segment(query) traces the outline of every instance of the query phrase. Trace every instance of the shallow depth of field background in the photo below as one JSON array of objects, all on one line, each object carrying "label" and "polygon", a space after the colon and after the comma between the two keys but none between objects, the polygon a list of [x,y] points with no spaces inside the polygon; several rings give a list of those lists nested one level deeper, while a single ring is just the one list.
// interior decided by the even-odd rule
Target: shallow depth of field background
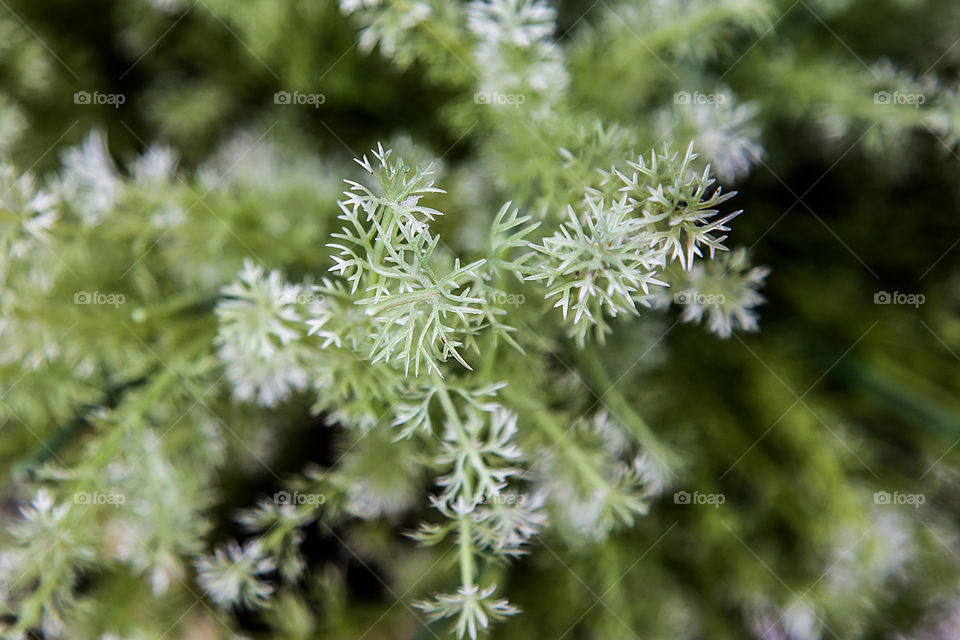
[{"label": "shallow depth of field background", "polygon": [[[758,334],[738,334],[722,342],[699,326],[678,325],[664,338],[668,357],[651,371],[624,378],[620,389],[635,400],[663,438],[688,455],[679,491],[725,496],[722,506],[683,505],[667,494],[634,529],[619,533],[609,545],[620,557],[595,566],[591,550],[567,552],[583,582],[543,555],[517,562],[510,570],[509,594],[530,613],[495,628],[495,637],[549,637],[549,607],[581,607],[585,629],[626,632],[597,601],[613,577],[602,574],[610,566],[625,570],[656,542],[656,550],[625,577],[641,632],[643,611],[672,606],[659,600],[659,583],[689,594],[714,638],[748,637],[742,612],[721,606],[724,594],[751,587],[802,599],[806,589],[865,570],[873,604],[862,637],[894,638],[912,628],[932,628],[957,605],[960,562],[960,445],[960,157],[933,133],[917,129],[901,136],[899,149],[886,151],[869,130],[826,146],[813,122],[791,117],[791,94],[767,78],[733,73],[725,80],[776,115],[765,120],[761,140],[766,153],[749,177],[738,182],[733,240],[751,248],[754,263],[770,266]],[[332,2],[189,2],[162,11],[144,1],[6,0],[0,4],[0,89],[20,106],[30,125],[10,154],[20,167],[56,171],[60,152],[98,127],[106,132],[114,158],[131,158],[151,142],[163,141],[181,151],[183,171],[196,169],[239,129],[274,141],[290,154],[306,149],[341,167],[379,141],[405,134],[453,167],[472,158],[471,139],[447,128],[444,113],[464,88],[429,79],[418,64],[401,71],[375,51],[366,55],[356,48],[357,30]],[[899,64],[922,72],[938,59],[940,77],[957,77],[957,60],[941,38],[938,20],[960,20],[937,3],[862,2],[821,22],[802,1],[784,14],[776,32],[797,37],[794,55],[828,46],[847,59],[897,55]],[[389,557],[360,565],[332,541],[319,535],[305,544],[312,569],[330,562],[344,570],[353,615],[374,619],[395,601],[373,573],[389,570]],[[279,412],[288,437],[275,448],[275,469],[286,472],[332,461],[330,430],[310,415],[307,401]],[[251,493],[277,490],[270,475],[227,471],[218,500],[218,532],[233,533],[230,516]],[[0,428],[0,458],[7,487],[19,464],[38,450],[30,435],[9,424]],[[303,229],[310,241],[290,262],[303,272],[325,270],[327,250],[317,229]],[[560,40],[574,38],[578,22],[597,16],[591,1],[559,3]],[[831,535],[849,509],[873,512],[876,530],[851,530],[847,545]],[[614,379],[630,366],[636,347],[617,338],[601,350]],[[387,618],[368,638],[429,637],[422,628]],[[626,121],[651,117],[649,109],[616,109],[615,100],[595,106],[598,115]],[[323,94],[322,104],[276,104],[279,91]],[[123,95],[123,104],[77,104],[77,92]],[[918,535],[873,553],[856,545],[896,539],[906,527]],[[731,34],[733,60],[758,38]],[[336,202],[317,212],[319,229],[329,229]],[[934,559],[936,569],[917,575],[910,567]],[[594,108],[575,82],[570,98]],[[607,92],[631,92],[613,76]],[[601,57],[594,61],[601,79],[608,61]],[[246,623],[254,634],[261,623],[253,615]],[[567,638],[593,637],[581,628]]]}]

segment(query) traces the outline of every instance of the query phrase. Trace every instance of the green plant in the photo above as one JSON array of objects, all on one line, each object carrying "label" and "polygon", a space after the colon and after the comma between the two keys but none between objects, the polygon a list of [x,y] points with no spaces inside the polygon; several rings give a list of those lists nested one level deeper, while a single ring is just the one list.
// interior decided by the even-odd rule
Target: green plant
[{"label": "green plant", "polygon": [[[333,412],[342,425],[359,429],[393,429],[397,438],[413,439],[423,465],[440,473],[431,503],[445,520],[423,525],[413,538],[432,546],[451,536],[459,549],[459,581],[455,590],[416,604],[433,620],[455,616],[457,635],[473,637],[490,622],[518,613],[517,608],[495,595],[497,584],[481,581],[481,560],[504,560],[526,553],[526,543],[541,532],[551,511],[580,536],[599,539],[647,512],[649,498],[661,490],[663,471],[633,451],[642,448],[605,414],[580,430],[585,438],[601,439],[591,448],[583,448],[555,418],[521,423],[502,390],[519,386],[516,374],[492,364],[504,361],[504,349],[524,355],[539,339],[512,325],[508,302],[527,295],[506,293],[528,281],[545,280],[546,290],[523,304],[560,307],[580,350],[592,326],[599,341],[611,330],[608,318],[650,306],[651,288],[667,286],[655,277],[673,261],[690,270],[702,244],[713,253],[726,250],[717,234],[735,214],[711,221],[728,196],[715,189],[708,172],[692,173],[693,144],[682,157],[667,149],[625,164],[635,172],[629,177],[615,170],[624,194],[608,208],[594,192],[585,193],[583,219],[570,207],[570,219],[540,245],[526,241],[540,226],[506,203],[495,217],[480,255],[464,265],[430,228],[442,212],[424,203],[441,192],[430,179],[430,168],[412,168],[381,146],[357,162],[372,180],[371,186],[352,180],[340,203],[342,230],[333,234],[334,267],[340,281],[311,286],[285,284],[276,270],[266,276],[249,262],[219,305],[221,352],[239,400],[255,399],[268,406],[314,379],[320,398],[315,409]],[[258,542],[241,553],[235,544],[202,565],[216,600],[232,604],[260,602],[259,596],[247,597],[244,582],[258,595],[256,576],[267,561],[251,559],[276,549]],[[538,464],[556,445],[572,471],[564,481],[550,473],[529,485],[542,471]],[[741,276],[742,269],[714,273],[717,286],[749,288],[763,279],[752,272],[749,281],[727,282]],[[748,319],[758,297],[731,297],[727,313]],[[307,311],[295,309],[300,295],[313,297]],[[320,493],[326,497],[338,490],[333,484]],[[342,472],[344,482],[364,482]],[[308,316],[309,331],[297,331]],[[719,327],[729,335],[729,323]]]},{"label": "green plant", "polygon": [[[956,8],[947,0],[648,0],[592,4],[535,0],[98,1],[90,12],[47,0],[8,0],[0,14],[0,457],[8,468],[0,557],[0,634],[12,638],[419,637],[449,625],[456,636],[716,638],[880,637],[938,625],[957,583],[951,552],[957,402],[955,290],[949,270],[958,118]],[[877,308],[874,295],[922,283],[930,306]],[[885,510],[874,491],[911,487],[912,511]]]}]

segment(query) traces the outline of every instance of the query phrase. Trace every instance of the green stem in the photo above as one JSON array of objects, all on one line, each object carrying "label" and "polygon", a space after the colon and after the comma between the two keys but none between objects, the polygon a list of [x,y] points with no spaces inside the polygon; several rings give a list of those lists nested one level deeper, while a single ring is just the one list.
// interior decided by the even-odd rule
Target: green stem
[{"label": "green stem", "polygon": [[374,314],[379,314],[383,312],[403,305],[429,300],[438,296],[437,292],[432,289],[424,289],[422,290],[396,296],[387,301],[370,307],[370,312]]},{"label": "green stem", "polygon": [[[124,394],[131,390],[145,385],[148,389],[139,400],[134,412],[135,416],[143,416],[163,397],[178,380],[174,372],[164,367],[160,369],[145,381],[129,381],[108,389],[100,405],[112,409],[120,403]],[[65,425],[49,443],[38,450],[21,469],[28,470],[60,455],[90,423],[88,417],[91,407],[81,407],[71,421]],[[124,428],[113,430],[106,435],[98,453],[92,459],[91,464],[96,465],[106,464],[115,454],[115,447],[128,433]],[[185,350],[187,354],[201,353],[209,347],[212,338],[201,336],[187,343]]]},{"label": "green stem", "polygon": [[[371,259],[371,264],[376,265],[381,265],[383,258],[383,254],[385,250],[385,243],[387,239],[377,234],[374,247],[373,255]],[[390,233],[394,214],[392,208],[384,202],[381,202],[384,212],[381,222],[381,227],[385,234]],[[381,281],[381,275],[374,271],[371,284],[375,287]]]},{"label": "green stem", "polygon": [[902,417],[916,424],[956,438],[960,433],[960,408],[952,398],[935,385],[893,360],[875,358],[868,363],[853,358],[837,367],[839,375],[848,380],[860,390]]},{"label": "green stem", "polygon": [[474,559],[472,551],[471,530],[470,516],[467,514],[459,516],[459,541],[460,545],[459,554],[459,560],[461,583],[465,588],[474,584]]},{"label": "green stem", "polygon": [[597,489],[606,490],[609,484],[588,457],[571,441],[566,432],[557,421],[555,416],[546,409],[536,405],[531,398],[523,394],[513,391],[511,385],[504,388],[504,393],[509,399],[512,406],[526,406],[525,414],[543,431],[547,438],[559,446],[567,460],[575,466],[586,480]]},{"label": "green stem", "polygon": [[[475,563],[472,548],[472,541],[471,522],[469,514],[458,515],[459,543],[459,559],[461,579],[461,584],[466,587],[474,584]],[[448,392],[442,381],[438,379],[437,384],[439,390],[437,394],[445,413],[453,425],[461,442],[467,443],[469,439]],[[473,500],[473,492],[469,475],[464,473],[463,492]],[[477,455],[472,446],[468,448],[471,459],[476,463]],[[482,464],[482,460],[478,461]]]},{"label": "green stem", "polygon": [[219,298],[208,295],[202,295],[184,294],[172,297],[156,305],[136,307],[131,313],[132,320],[137,323],[143,323],[166,318],[187,309],[197,308],[212,309]]},{"label": "green stem", "polygon": [[607,406],[611,411],[633,434],[644,448],[662,465],[668,470],[674,470],[683,465],[683,460],[681,456],[657,437],[644,420],[633,408],[629,401],[616,389],[616,384],[607,373],[603,364],[597,356],[595,351],[587,349],[576,349],[575,353],[578,361],[597,387],[608,390],[599,395],[601,404]]}]

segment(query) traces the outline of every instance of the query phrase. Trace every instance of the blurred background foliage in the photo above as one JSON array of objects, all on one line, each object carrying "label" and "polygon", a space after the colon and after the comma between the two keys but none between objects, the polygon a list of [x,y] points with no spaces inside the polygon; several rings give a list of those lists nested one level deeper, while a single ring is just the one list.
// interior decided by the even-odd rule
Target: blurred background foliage
[{"label": "blurred background foliage", "polygon": [[[327,270],[326,241],[344,166],[380,140],[394,140],[443,158],[453,210],[440,228],[459,216],[489,215],[504,194],[533,208],[546,189],[577,190],[578,184],[550,184],[540,170],[593,117],[621,123],[623,136],[610,145],[646,150],[658,140],[658,112],[671,109],[674,92],[717,78],[759,109],[763,158],[738,183],[736,241],[750,247],[755,263],[770,265],[759,334],[720,340],[696,326],[677,325],[669,318],[626,326],[579,364],[584,380],[570,380],[569,363],[545,354],[531,366],[531,383],[561,404],[573,397],[640,412],[659,438],[683,456],[673,488],[726,495],[720,508],[678,506],[668,493],[637,526],[598,545],[575,546],[549,537],[535,554],[501,571],[501,587],[526,613],[493,630],[503,638],[744,638],[833,638],[958,637],[929,633],[958,606],[960,415],[959,159],[947,128],[933,130],[921,109],[876,109],[877,76],[864,67],[885,58],[919,78],[932,68],[946,91],[955,91],[960,55],[960,7],[948,0],[726,2],[671,23],[644,19],[648,3],[560,2],[557,32],[572,80],[560,123],[537,134],[473,108],[474,80],[459,60],[469,55],[438,19],[430,37],[408,28],[410,58],[394,61],[357,48],[358,24],[331,2],[300,0],[121,0],[6,0],[0,10],[0,90],[25,118],[25,132],[6,150],[18,165],[41,173],[58,168],[62,151],[83,141],[90,130],[105,130],[113,158],[130,160],[158,141],[178,149],[188,184],[168,183],[197,220],[188,237],[162,243],[126,292],[136,301],[151,289],[171,305],[198,305],[182,336],[213,340],[212,300],[248,252],[262,254],[294,276]],[[347,549],[331,531],[317,526],[304,545],[314,582],[301,596],[283,592],[274,611],[240,618],[238,633],[289,638],[432,637],[396,599],[424,575],[420,590],[441,581],[433,558],[400,535],[420,518],[415,514],[401,522],[367,523],[350,529]],[[132,364],[123,380],[92,379],[62,398],[55,371],[24,378],[10,408],[29,419],[32,432],[10,419],[1,432],[0,458],[12,472],[5,483],[7,496],[26,465],[48,456],[37,437],[66,460],[78,442],[70,419],[84,405],[102,403],[109,382],[130,393],[187,394],[154,386],[124,387],[157,367],[128,335],[96,342]],[[137,605],[150,595],[142,580],[120,571],[89,575],[79,587],[93,593],[105,628],[170,621],[189,609],[175,632],[185,638],[227,637],[212,608],[197,605],[190,589],[174,590],[161,607]],[[334,440],[301,398],[279,411],[252,417],[223,398],[210,398],[211,409],[236,428],[237,440],[255,439],[265,419],[282,438],[257,452],[280,474],[335,460]],[[237,534],[231,511],[277,489],[280,481],[231,441],[241,464],[225,466],[209,503],[215,539]],[[199,167],[231,164],[237,132],[275,144],[269,160],[246,159],[244,179],[205,194]],[[99,251],[94,240],[85,250],[104,256],[95,273],[122,271],[144,247]],[[208,273],[176,273],[183,252],[201,252],[221,262]],[[81,90],[124,94],[125,104],[77,107],[72,95]],[[924,494],[921,508],[876,505],[874,491]],[[275,91],[324,93],[320,107],[275,105]],[[924,294],[921,306],[874,304],[881,291]],[[478,191],[468,180],[480,155],[499,192]],[[201,393],[217,375],[190,362],[188,386]],[[15,404],[20,396],[50,404],[43,410]],[[469,248],[471,236],[457,223],[456,243]],[[804,602],[829,626],[817,632]],[[135,331],[154,350],[148,322]]]}]

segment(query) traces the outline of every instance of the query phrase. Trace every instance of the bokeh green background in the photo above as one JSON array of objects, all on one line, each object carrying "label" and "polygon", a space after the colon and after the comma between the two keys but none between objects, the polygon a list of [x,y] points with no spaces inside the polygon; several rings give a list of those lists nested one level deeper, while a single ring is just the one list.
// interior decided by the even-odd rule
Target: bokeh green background
[{"label": "bokeh green background", "polygon": [[[686,509],[666,496],[636,528],[618,534],[602,548],[556,548],[556,555],[540,552],[510,567],[503,588],[528,614],[495,629],[497,637],[557,638],[585,611],[568,638],[607,637],[667,637],[648,625],[654,611],[676,606],[681,618],[694,602],[707,639],[747,637],[746,622],[730,594],[765,593],[778,603],[822,586],[844,521],[851,522],[850,552],[836,561],[866,572],[883,563],[858,546],[862,513],[881,530],[891,510],[912,533],[900,551],[910,558],[903,576],[869,575],[850,607],[871,601],[864,637],[893,638],[954,601],[960,545],[942,532],[957,531],[960,422],[960,222],[959,157],[938,136],[920,126],[899,136],[897,148],[886,148],[867,117],[858,131],[829,147],[818,140],[810,103],[844,96],[818,95],[817,68],[832,56],[848,65],[885,56],[921,72],[936,63],[940,77],[956,77],[958,57],[946,54],[951,21],[960,23],[949,3],[865,2],[815,14],[803,2],[786,11],[771,38],[732,33],[727,44],[734,59],[744,51],[761,60],[788,54],[811,61],[806,85],[743,63],[726,79],[739,93],[764,105],[764,159],[737,187],[736,242],[752,247],[753,262],[770,266],[759,333],[721,341],[696,326],[656,326],[669,357],[655,366],[631,368],[639,348],[628,331],[598,352],[606,370],[587,381],[599,398],[611,379],[665,441],[684,453],[686,464],[675,487],[727,496],[721,509]],[[401,70],[377,54],[358,51],[356,27],[331,2],[206,0],[166,11],[135,1],[6,0],[0,8],[0,89],[24,111],[30,126],[11,153],[19,166],[56,170],[61,150],[82,140],[95,127],[107,131],[113,156],[128,159],[159,140],[179,149],[189,173],[239,129],[268,136],[291,150],[313,153],[343,164],[381,140],[405,133],[453,166],[471,157],[475,141],[456,127],[448,107],[473,92],[463,79],[439,77],[418,61]],[[645,120],[663,93],[657,86],[636,88],[653,59],[624,60],[611,53],[575,73],[569,100],[600,116],[630,125]],[[347,567],[348,615],[369,623],[394,603],[371,570],[389,572],[389,558],[370,559],[362,568],[327,538],[308,543],[312,568],[338,562]],[[327,431],[301,407],[288,410],[290,443],[278,455],[278,470],[331,460]],[[295,270],[325,270],[324,231],[336,208],[332,199],[288,260]],[[270,491],[272,478],[225,475],[220,529],[251,490]],[[604,9],[586,0],[559,4],[561,41],[570,41]],[[429,637],[400,606],[367,637]],[[273,95],[280,90],[324,93],[326,101],[318,108],[275,105]],[[876,506],[875,490],[925,495],[920,509]],[[75,91],[124,94],[121,107],[75,105]],[[36,448],[27,438],[8,434],[4,454],[11,466]],[[882,291],[924,295],[923,305],[876,304],[875,295]],[[661,585],[688,596],[682,605],[664,600]],[[253,616],[245,622],[253,632],[263,623]],[[398,531],[378,534],[400,540]]]}]

